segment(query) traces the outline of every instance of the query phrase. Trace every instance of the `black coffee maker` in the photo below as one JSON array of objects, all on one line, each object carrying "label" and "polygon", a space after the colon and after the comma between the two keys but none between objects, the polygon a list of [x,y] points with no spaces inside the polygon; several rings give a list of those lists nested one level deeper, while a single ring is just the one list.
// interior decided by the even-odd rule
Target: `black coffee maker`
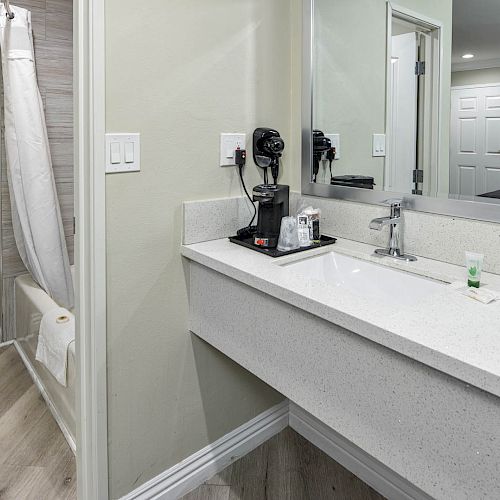
[{"label": "black coffee maker", "polygon": [[[277,184],[279,172],[279,160],[284,149],[284,141],[276,130],[268,128],[257,128],[253,135],[253,155],[255,163],[264,170],[264,183],[253,188],[253,201],[259,203],[257,228],[254,237],[254,245],[266,248],[275,248],[278,242],[282,218],[289,215],[289,186]],[[274,183],[269,183],[268,176],[268,168],[270,168]]]},{"label": "black coffee maker", "polygon": [[253,201],[259,203],[258,212],[258,220],[255,234],[254,235],[254,244],[261,247],[268,248],[275,248],[278,243],[282,218],[289,215],[289,185],[262,184],[254,187],[253,192]]}]

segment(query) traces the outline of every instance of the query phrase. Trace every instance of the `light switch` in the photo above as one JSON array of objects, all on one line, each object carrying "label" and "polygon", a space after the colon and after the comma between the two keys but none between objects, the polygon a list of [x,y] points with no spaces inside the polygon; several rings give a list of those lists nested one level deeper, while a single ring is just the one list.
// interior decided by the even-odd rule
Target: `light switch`
[{"label": "light switch", "polygon": [[124,150],[125,158],[125,163],[133,163],[134,161],[134,143],[132,142],[126,142],[125,145],[125,152]]},{"label": "light switch", "polygon": [[113,133],[111,134],[106,134],[106,173],[133,172],[140,171],[140,134],[136,133]]},{"label": "light switch", "polygon": [[372,150],[373,148],[372,156],[375,157],[385,157],[386,155],[386,135],[384,134],[373,134],[373,143]]},{"label": "light switch", "polygon": [[119,142],[112,142],[110,145],[110,160],[111,164],[119,164],[121,163],[121,159],[120,144]]}]

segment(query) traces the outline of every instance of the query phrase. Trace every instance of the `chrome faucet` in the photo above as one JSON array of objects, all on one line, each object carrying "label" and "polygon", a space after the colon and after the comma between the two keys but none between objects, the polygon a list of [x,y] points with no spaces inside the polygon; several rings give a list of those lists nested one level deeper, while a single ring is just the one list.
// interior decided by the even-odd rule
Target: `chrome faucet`
[{"label": "chrome faucet", "polygon": [[404,254],[403,248],[404,220],[402,210],[402,206],[403,200],[399,199],[389,199],[383,203],[390,206],[390,217],[374,218],[369,225],[370,229],[376,230],[380,231],[384,226],[389,226],[390,235],[389,246],[387,249],[376,249],[375,252],[377,255],[393,257],[394,258],[409,261],[415,261],[418,259],[411,255]]}]

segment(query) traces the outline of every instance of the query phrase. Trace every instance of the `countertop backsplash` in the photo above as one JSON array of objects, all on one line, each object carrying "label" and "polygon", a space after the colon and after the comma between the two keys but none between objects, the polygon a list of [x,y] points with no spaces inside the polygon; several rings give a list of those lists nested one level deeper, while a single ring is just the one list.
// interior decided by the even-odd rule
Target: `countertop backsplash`
[{"label": "countertop backsplash", "polygon": [[[464,266],[464,251],[479,252],[485,254],[484,271],[500,274],[500,224],[412,211],[407,210],[405,214],[405,251],[412,254]],[[290,198],[290,213],[295,213],[300,206],[311,205],[322,210],[321,227],[322,233],[383,247],[388,245],[388,230],[378,231],[370,230],[368,226],[371,219],[388,215],[388,207],[332,199],[303,196],[293,191]],[[184,230],[183,241],[186,245],[228,237],[235,234],[238,229],[248,224],[252,215],[249,201],[243,196],[199,201],[184,202]]]}]

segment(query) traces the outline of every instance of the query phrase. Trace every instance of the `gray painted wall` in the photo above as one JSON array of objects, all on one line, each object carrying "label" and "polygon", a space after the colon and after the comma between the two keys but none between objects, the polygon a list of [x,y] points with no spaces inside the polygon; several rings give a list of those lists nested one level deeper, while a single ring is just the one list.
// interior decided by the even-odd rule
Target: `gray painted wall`
[{"label": "gray painted wall", "polygon": [[[72,0],[17,0],[14,5],[31,10],[32,16],[36,67],[39,86],[45,109],[46,121],[56,183],[70,259],[73,263],[74,170],[73,157],[73,37]],[[12,339],[15,333],[14,320],[14,278],[27,272],[20,258],[14,239],[7,179],[2,119],[2,151],[0,175],[1,215],[1,255],[3,299],[2,304],[3,319],[2,324],[3,341]],[[0,100],[3,109],[3,91]]]},{"label": "gray painted wall", "polygon": [[[289,146],[285,152],[283,182],[290,182],[291,135],[291,41],[298,33],[292,33],[292,3],[288,0],[212,0],[208,2],[150,0],[146,14],[140,17],[136,0],[106,0],[107,132],[141,132],[142,172],[107,176],[107,225],[109,466],[111,498],[119,497],[280,401],[282,396],[188,332],[186,276],[180,254],[183,200],[241,194],[236,168],[219,168],[219,132],[247,132],[249,140],[255,126],[277,127]],[[256,168],[250,160],[245,174],[249,187],[261,181]]]},{"label": "gray painted wall", "polygon": [[500,83],[500,68],[489,68],[487,69],[476,70],[453,72],[452,75],[452,80],[451,82],[452,86],[477,85],[481,84]]}]

